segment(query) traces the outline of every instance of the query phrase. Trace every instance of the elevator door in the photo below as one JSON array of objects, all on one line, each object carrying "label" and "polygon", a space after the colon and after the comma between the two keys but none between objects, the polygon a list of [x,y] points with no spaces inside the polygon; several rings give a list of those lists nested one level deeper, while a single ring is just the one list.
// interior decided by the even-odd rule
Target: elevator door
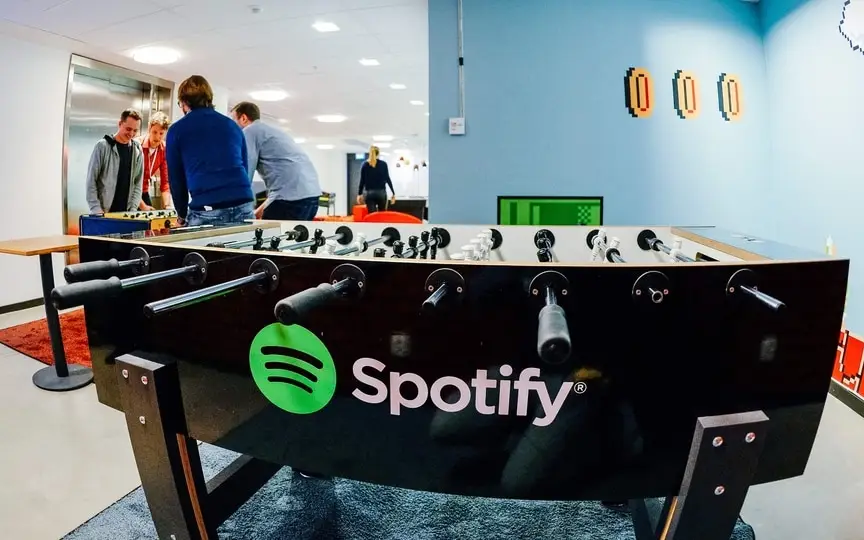
[{"label": "elevator door", "polygon": [[125,84],[114,81],[108,76],[102,77],[94,76],[75,71],[72,81],[68,117],[66,146],[67,158],[66,191],[66,231],[70,234],[77,234],[79,216],[90,213],[86,198],[86,178],[90,157],[96,143],[106,135],[113,135],[117,130],[120,115],[126,108],[132,108],[140,112],[144,116],[142,129],[146,129],[151,94],[149,84],[128,80],[121,81]]}]

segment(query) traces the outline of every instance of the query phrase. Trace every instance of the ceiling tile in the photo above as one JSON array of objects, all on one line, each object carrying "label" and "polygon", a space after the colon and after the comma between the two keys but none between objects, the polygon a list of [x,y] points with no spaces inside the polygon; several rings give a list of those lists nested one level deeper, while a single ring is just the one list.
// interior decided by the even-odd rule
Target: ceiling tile
[{"label": "ceiling tile", "polygon": [[[160,7],[146,0],[115,0],[108,2],[101,0],[70,0],[43,11],[21,15],[10,14],[5,17],[9,20],[72,38],[79,39],[83,33],[139,17],[159,11]],[[138,31],[133,27],[130,32]]]}]

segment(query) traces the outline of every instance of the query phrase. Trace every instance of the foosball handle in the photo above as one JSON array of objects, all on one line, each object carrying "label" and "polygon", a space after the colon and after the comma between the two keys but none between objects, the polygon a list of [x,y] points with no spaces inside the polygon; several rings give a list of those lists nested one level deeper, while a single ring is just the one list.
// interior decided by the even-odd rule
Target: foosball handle
[{"label": "foosball handle", "polygon": [[541,309],[539,316],[537,351],[542,360],[552,364],[560,364],[569,358],[571,350],[571,342],[565,310],[557,304],[550,304]]},{"label": "foosball handle", "polygon": [[334,285],[329,283],[322,283],[316,287],[304,290],[288,297],[278,302],[275,307],[274,314],[278,321],[286,325],[296,324],[301,321],[311,312],[335,300],[339,297],[339,293]]},{"label": "foosball handle", "polygon": [[67,283],[72,283],[83,282],[96,279],[102,279],[117,275],[120,270],[120,262],[114,259],[103,261],[93,261],[69,265],[64,268],[64,276]]},{"label": "foosball handle", "polygon": [[93,280],[75,283],[59,286],[53,289],[51,293],[51,300],[56,309],[67,309],[80,306],[92,301],[106,299],[118,296],[122,293],[123,287],[121,280],[116,275],[103,280]]}]

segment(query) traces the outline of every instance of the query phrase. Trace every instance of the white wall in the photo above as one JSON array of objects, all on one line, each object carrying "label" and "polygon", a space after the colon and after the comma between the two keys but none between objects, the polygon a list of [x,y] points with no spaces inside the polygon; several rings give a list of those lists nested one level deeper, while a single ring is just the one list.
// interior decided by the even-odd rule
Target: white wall
[{"label": "white wall", "polygon": [[[336,215],[347,215],[349,207],[347,203],[347,168],[346,153],[338,150],[319,150],[306,144],[304,148],[312,161],[318,173],[322,191],[336,193]],[[326,213],[322,208],[320,214]]]},{"label": "white wall", "polygon": [[[0,85],[3,89],[4,121],[8,129],[0,131],[0,160],[3,164],[3,173],[0,177],[0,240],[62,234],[62,152],[66,91],[70,57],[70,52],[37,45],[0,35]],[[0,306],[41,297],[41,289],[38,259],[0,255]],[[63,256],[55,257],[55,273],[61,280]]]}]

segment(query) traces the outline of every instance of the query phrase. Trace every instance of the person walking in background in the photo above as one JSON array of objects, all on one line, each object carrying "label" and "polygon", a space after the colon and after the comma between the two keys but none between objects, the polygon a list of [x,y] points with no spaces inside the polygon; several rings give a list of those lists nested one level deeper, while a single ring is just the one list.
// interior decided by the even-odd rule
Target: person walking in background
[{"label": "person walking in background", "polygon": [[361,168],[359,190],[357,198],[357,204],[363,204],[364,199],[369,213],[386,210],[387,195],[386,186],[389,186],[392,193],[391,204],[395,203],[395,191],[389,173],[388,167],[385,161],[378,159],[380,152],[378,147],[372,145],[368,159]]},{"label": "person walking in background", "polygon": [[170,126],[170,122],[167,115],[161,112],[155,112],[149,122],[148,133],[144,136],[141,144],[142,148],[144,165],[143,178],[144,178],[142,199],[146,205],[152,207],[153,203],[150,196],[150,186],[157,180],[164,208],[171,208],[171,201],[169,187],[169,179],[165,148],[165,135]]},{"label": "person walking in background", "polygon": [[240,102],[232,108],[232,117],[243,130],[247,145],[248,161],[248,174],[251,182],[256,171],[260,174],[267,188],[267,199],[254,211],[257,219],[311,221],[317,213],[321,191],[318,175],[309,157],[303,150],[285,131],[260,121],[261,114],[258,106],[250,102]]},{"label": "person walking in background", "polygon": [[141,125],[141,114],[134,110],[128,109],[122,112],[118,125],[118,131],[113,135],[107,135],[95,145],[89,162],[86,183],[86,193],[90,214],[102,214],[110,212],[124,212],[150,208],[142,200],[143,166],[142,151],[139,144],[134,140],[138,133]]},{"label": "person walking in background", "polygon": [[214,109],[212,88],[204,77],[196,75],[183,81],[178,88],[178,103],[185,116],[173,124],[167,133],[166,152],[171,194],[180,223],[195,226],[208,224],[217,225],[237,223],[254,218],[254,197],[248,172],[248,160],[246,142],[242,131],[234,121]]}]

